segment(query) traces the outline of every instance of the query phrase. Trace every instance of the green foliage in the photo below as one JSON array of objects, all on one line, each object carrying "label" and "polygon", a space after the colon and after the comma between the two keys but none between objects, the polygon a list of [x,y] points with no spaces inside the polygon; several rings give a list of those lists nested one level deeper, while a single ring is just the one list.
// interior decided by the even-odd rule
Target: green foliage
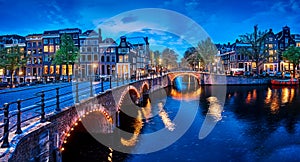
[{"label": "green foliage", "polygon": [[[13,78],[13,75],[16,69],[21,68],[21,67],[26,65],[26,60],[27,58],[25,57],[24,49],[21,50],[21,48],[19,46],[14,46],[14,47],[4,48],[0,50],[0,68],[4,68],[6,69],[9,70],[10,73],[11,75],[11,78]],[[11,79],[11,86],[13,79]]]},{"label": "green foliage", "polygon": [[178,66],[177,60],[178,56],[178,55],[175,51],[168,48],[167,48],[163,50],[161,58],[162,60],[162,66],[167,67],[169,69],[177,68]]},{"label": "green foliage", "polygon": [[201,66],[202,66],[205,68],[211,67],[212,66],[211,64],[215,61],[215,57],[218,52],[218,51],[215,45],[211,40],[212,39],[208,38],[198,43],[197,47],[192,47],[188,48],[185,52],[184,57],[191,66],[193,66],[199,62],[200,62]]},{"label": "green foliage", "polygon": [[293,70],[294,71],[293,75],[295,78],[295,68],[298,64],[299,66],[300,60],[299,62],[300,56],[300,49],[299,47],[291,46],[289,47],[284,51],[282,56],[287,60],[289,60],[291,64],[292,62],[294,67]]},{"label": "green foliage", "polygon": [[56,53],[52,62],[52,64],[61,65],[67,65],[66,67],[67,74],[68,78],[68,81],[70,81],[69,72],[69,67],[68,65],[74,65],[74,64],[77,60],[79,56],[79,50],[74,44],[73,40],[71,36],[66,34],[64,34],[61,36],[61,40],[60,47],[56,52]]},{"label": "green foliage", "polygon": [[79,56],[79,51],[77,47],[74,44],[73,40],[71,36],[66,34],[63,34],[61,38],[60,48],[57,50],[55,55],[54,56],[54,60],[53,58],[52,64],[60,65],[64,64],[67,65],[74,64],[77,60]]}]

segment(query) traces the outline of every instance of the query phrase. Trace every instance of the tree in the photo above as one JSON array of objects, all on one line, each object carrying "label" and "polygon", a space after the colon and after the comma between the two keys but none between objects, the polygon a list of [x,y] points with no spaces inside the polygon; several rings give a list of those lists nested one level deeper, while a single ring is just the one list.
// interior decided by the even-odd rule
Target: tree
[{"label": "tree", "polygon": [[213,42],[212,42],[210,38],[206,38],[208,39],[202,40],[202,41],[198,43],[197,50],[200,60],[201,64],[207,69],[210,69],[210,72],[212,72],[212,63],[216,62],[215,61],[216,55],[218,52],[217,48]]},{"label": "tree", "polygon": [[293,66],[293,76],[295,79],[295,69],[298,64],[299,66],[300,61],[299,63],[300,55],[300,49],[299,47],[291,46],[287,48],[288,49],[284,51],[282,56],[286,59],[290,61],[291,64],[292,62]]},{"label": "tree", "polygon": [[72,65],[72,67],[77,60],[79,56],[79,51],[77,47],[74,44],[73,40],[71,36],[66,34],[63,34],[61,38],[60,48],[57,50],[54,56],[54,58],[52,62],[52,64],[61,65],[66,65],[66,73],[68,78],[68,82],[70,82],[69,69],[69,65]]},{"label": "tree", "polygon": [[193,67],[194,70],[195,68],[195,64],[196,62],[200,62],[201,58],[197,51],[198,50],[194,47],[191,47],[187,48],[187,49],[184,54],[184,58],[187,62],[189,65]]},{"label": "tree", "polygon": [[258,31],[258,27],[256,24],[254,27],[254,32],[249,34],[250,33],[243,34],[245,35],[240,35],[240,42],[243,43],[249,44],[251,46],[250,48],[246,47],[244,48],[240,48],[238,52],[245,54],[247,56],[255,62],[256,66],[256,74],[260,73],[259,72],[259,66],[262,64],[266,57],[268,57],[267,53],[264,51],[268,48],[264,46],[264,43],[266,36],[267,38],[267,33],[265,32]]},{"label": "tree", "polygon": [[13,75],[18,68],[22,68],[21,67],[26,65],[26,59],[24,51],[24,49],[23,49],[18,46],[12,46],[14,47],[5,48],[1,49],[0,54],[0,68],[4,68],[8,70],[10,74],[11,78],[10,83],[10,87],[12,87],[13,81]]},{"label": "tree", "polygon": [[178,56],[178,55],[175,51],[168,48],[167,48],[163,50],[162,55],[162,66],[166,67],[167,69],[171,69],[179,67],[178,66],[177,60]]}]

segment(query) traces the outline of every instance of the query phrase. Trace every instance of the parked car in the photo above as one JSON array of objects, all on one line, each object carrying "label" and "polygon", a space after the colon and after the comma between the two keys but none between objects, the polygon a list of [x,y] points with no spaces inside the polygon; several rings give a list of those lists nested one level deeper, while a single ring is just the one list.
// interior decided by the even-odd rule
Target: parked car
[{"label": "parked car", "polygon": [[235,76],[243,75],[245,73],[242,71],[235,71],[234,73],[234,77]]},{"label": "parked car", "polygon": [[280,78],[282,78],[282,73],[283,72],[279,71],[277,73],[276,71],[275,77]]},{"label": "parked car", "polygon": [[285,79],[286,78],[291,78],[291,73],[287,71],[283,73],[285,74],[283,75]]}]

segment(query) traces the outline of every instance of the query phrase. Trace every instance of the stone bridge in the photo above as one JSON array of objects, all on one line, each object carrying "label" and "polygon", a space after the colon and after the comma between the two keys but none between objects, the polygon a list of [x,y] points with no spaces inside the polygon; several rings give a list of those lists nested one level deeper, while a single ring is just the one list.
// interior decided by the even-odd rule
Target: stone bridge
[{"label": "stone bridge", "polygon": [[[126,95],[130,92],[134,94],[139,99],[144,93],[148,93],[149,90],[154,91],[169,85],[169,79],[167,75],[164,76],[157,78],[140,80],[120,87],[113,88],[93,97],[91,97],[73,106],[65,108],[62,111],[51,114],[46,117],[47,122],[37,124],[37,126],[28,131],[16,144],[16,148],[12,147],[7,149],[7,155],[2,159],[7,159],[4,161],[59,161],[60,157],[60,152],[64,150],[64,145],[78,124],[80,122],[91,113],[101,114],[100,123],[102,128],[101,132],[106,133],[111,133],[118,123],[118,114],[124,101]],[[13,145],[13,140],[10,144]]]}]

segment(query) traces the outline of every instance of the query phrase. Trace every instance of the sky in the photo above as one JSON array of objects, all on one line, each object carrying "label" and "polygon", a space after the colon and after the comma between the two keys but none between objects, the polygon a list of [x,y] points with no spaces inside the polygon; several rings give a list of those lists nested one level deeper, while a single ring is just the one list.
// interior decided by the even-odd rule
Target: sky
[{"label": "sky", "polygon": [[215,0],[211,1],[203,0],[108,0],[51,0],[47,1],[41,0],[0,0],[0,12],[1,18],[0,35],[11,34],[17,34],[25,36],[28,34],[41,33],[46,30],[52,30],[66,28],[74,28],[78,27],[84,31],[88,29],[95,29],[99,27],[103,28],[102,34],[106,37],[111,37],[116,39],[122,35],[135,36],[139,34],[149,37],[150,47],[168,47],[173,48],[181,53],[189,46],[193,45],[206,37],[210,37],[214,43],[233,43],[242,34],[253,32],[253,26],[257,24],[260,30],[264,31],[272,28],[275,33],[280,32],[283,26],[289,26],[291,29],[291,33],[300,33],[300,2],[295,0],[250,0],[246,1],[238,0]]}]

